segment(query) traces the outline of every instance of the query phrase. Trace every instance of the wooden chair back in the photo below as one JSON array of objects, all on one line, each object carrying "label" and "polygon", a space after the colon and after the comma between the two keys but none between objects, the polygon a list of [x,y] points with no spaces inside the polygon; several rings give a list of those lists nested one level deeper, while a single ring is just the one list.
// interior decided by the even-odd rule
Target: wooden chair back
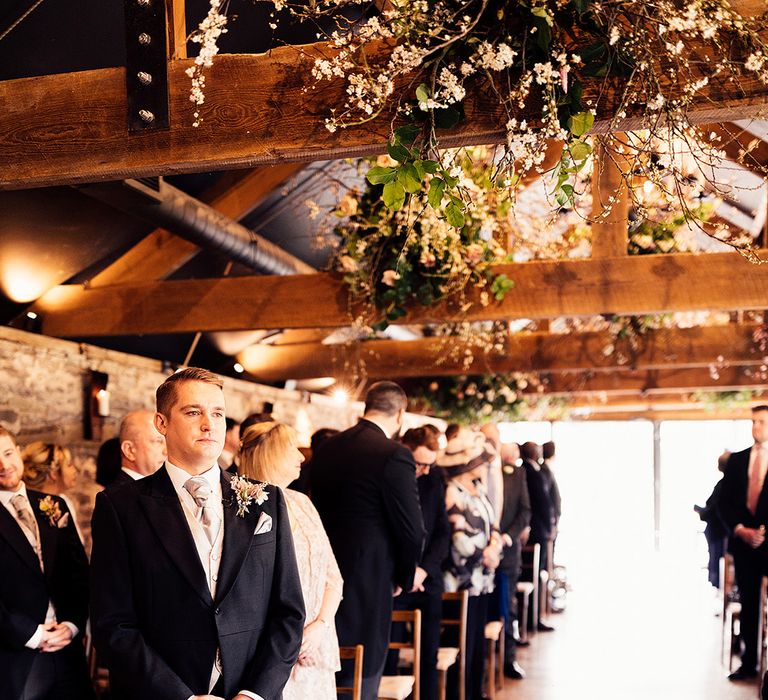
[{"label": "wooden chair back", "polygon": [[341,660],[354,660],[353,683],[353,687],[336,686],[337,695],[351,695],[352,700],[361,700],[362,696],[362,679],[363,667],[364,649],[363,645],[359,644],[355,646],[341,647],[339,649]]},{"label": "wooden chair back", "polygon": [[[453,592],[444,592],[442,596],[444,604],[443,609],[443,616],[441,622],[443,627],[458,627],[458,643],[459,653],[458,658],[459,670],[459,700],[465,700],[466,649],[467,618],[468,612],[468,599],[469,595],[467,590]],[[445,603],[448,602],[458,602],[455,608],[458,612],[452,616],[448,616]]]}]

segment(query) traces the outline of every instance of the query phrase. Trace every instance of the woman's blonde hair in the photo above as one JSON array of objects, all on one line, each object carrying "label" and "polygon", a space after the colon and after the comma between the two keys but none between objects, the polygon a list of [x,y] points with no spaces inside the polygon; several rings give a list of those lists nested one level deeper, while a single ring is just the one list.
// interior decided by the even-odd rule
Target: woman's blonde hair
[{"label": "woman's blonde hair", "polygon": [[273,483],[279,480],[279,468],[289,450],[297,446],[298,440],[295,430],[290,426],[274,421],[259,423],[249,426],[241,436],[240,460],[238,466],[241,475],[255,480]]},{"label": "woman's blonde hair", "polygon": [[30,487],[34,489],[41,489],[50,477],[52,473],[59,472],[64,465],[72,462],[72,457],[69,449],[59,445],[37,441],[31,443],[25,447],[21,454],[24,465],[23,481]]}]

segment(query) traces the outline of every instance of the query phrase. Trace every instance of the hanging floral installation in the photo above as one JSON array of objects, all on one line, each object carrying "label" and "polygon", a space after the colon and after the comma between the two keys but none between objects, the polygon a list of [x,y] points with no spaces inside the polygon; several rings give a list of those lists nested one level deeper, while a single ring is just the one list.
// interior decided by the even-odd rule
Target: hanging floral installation
[{"label": "hanging floral installation", "polygon": [[[314,61],[314,80],[344,80],[347,98],[325,120],[330,131],[367,123],[385,112],[407,121],[407,128],[394,129],[388,148],[397,165],[372,168],[368,179],[383,186],[381,198],[389,208],[399,210],[427,193],[426,204],[453,227],[461,228],[472,200],[452,172],[452,164],[439,156],[440,133],[462,122],[468,93],[490,95],[506,116],[506,139],[497,150],[490,184],[513,189],[522,174],[542,164],[548,144],[562,142],[561,156],[554,168],[553,204],[572,204],[579,195],[577,177],[589,160],[594,148],[588,135],[598,114],[609,110],[613,117],[608,130],[617,130],[624,117],[634,116],[634,131],[618,145],[606,137],[610,158],[628,161],[627,179],[643,176],[672,198],[678,197],[680,184],[692,174],[685,160],[707,167],[719,155],[707,135],[691,123],[687,113],[710,83],[737,93],[743,81],[768,84],[768,48],[761,34],[764,17],[743,17],[725,0],[693,0],[682,4],[666,0],[464,0],[403,0],[375,5],[355,0],[324,0],[295,4],[285,0],[269,0],[274,7],[273,26],[284,16],[315,23],[330,17],[338,28],[330,33],[328,55]],[[192,39],[202,44],[202,66],[210,64],[225,22],[220,0],[211,0],[211,11]],[[350,7],[360,12],[356,19],[347,18]],[[193,91],[192,100],[201,105],[199,91]]]},{"label": "hanging floral installation", "polygon": [[567,412],[567,406],[564,400],[543,394],[544,384],[536,374],[517,372],[508,374],[442,377],[409,383],[408,390],[412,409],[425,412],[448,421],[467,425],[494,422],[529,420],[555,420],[564,418]]}]

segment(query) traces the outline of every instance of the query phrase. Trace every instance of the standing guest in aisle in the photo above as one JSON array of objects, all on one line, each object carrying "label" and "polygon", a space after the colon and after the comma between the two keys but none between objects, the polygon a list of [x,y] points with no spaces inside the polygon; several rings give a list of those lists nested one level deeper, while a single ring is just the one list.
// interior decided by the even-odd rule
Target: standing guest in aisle
[{"label": "standing guest in aisle", "polygon": [[[439,449],[437,434],[428,426],[407,430],[401,441],[412,451],[416,466],[417,485],[426,534],[423,553],[416,570],[413,589],[395,598],[394,606],[396,610],[420,610],[422,614],[421,625],[421,647],[420,700],[438,700],[438,674],[436,665],[440,639],[442,608],[442,594],[444,589],[442,566],[448,554],[451,532],[447,517],[445,501],[445,488],[442,476],[434,466]],[[388,661],[386,675],[395,675],[397,671],[397,652],[392,652]],[[399,635],[402,625],[394,625],[392,635],[393,639],[404,641]]]},{"label": "standing guest in aisle", "polygon": [[504,545],[501,563],[497,575],[500,585],[506,585],[507,598],[509,602],[509,610],[505,627],[505,650],[504,673],[508,678],[521,679],[526,675],[516,659],[516,650],[519,640],[519,635],[515,633],[520,621],[517,612],[517,584],[521,570],[521,548],[527,541],[530,531],[531,508],[525,469],[517,464],[520,458],[519,446],[515,443],[501,445],[501,452],[503,480],[503,506],[499,529]]},{"label": "standing guest in aisle", "polygon": [[304,606],[286,506],[280,489],[251,487],[221,470],[217,462],[224,444],[225,404],[221,380],[205,369],[188,368],[169,376],[157,391],[156,427],[166,438],[168,460],[157,473],[122,487],[99,492],[93,517],[92,593],[91,606],[94,643],[110,675],[110,695],[116,700],[216,700],[274,700],[279,698],[299,653],[304,625]]},{"label": "standing guest in aisle", "polygon": [[119,436],[121,456],[121,470],[113,481],[111,485],[120,485],[130,483],[155,473],[163,464],[167,456],[165,438],[157,429],[154,422],[154,412],[146,410],[139,410],[128,413],[121,423]]},{"label": "standing guest in aisle", "polygon": [[103,442],[99,448],[96,459],[96,483],[104,487],[111,485],[121,472],[121,461],[122,457],[119,437],[113,437]]},{"label": "standing guest in aisle", "polygon": [[5,700],[88,700],[94,697],[90,682],[82,641],[88,614],[88,562],[71,514],[62,498],[25,488],[22,478],[24,467],[19,448],[10,432],[0,426],[0,696]]},{"label": "standing guest in aisle", "polygon": [[[311,477],[312,498],[322,519],[344,580],[343,598],[336,617],[339,642],[342,646],[365,645],[362,700],[375,700],[386,660],[394,595],[413,589],[415,569],[421,557],[424,529],[416,484],[414,459],[409,449],[393,439],[400,431],[408,400],[403,390],[394,382],[378,382],[370,387],[366,396],[364,416],[357,425],[329,438],[321,444],[313,458]],[[344,667],[338,678],[339,685],[352,686],[351,671]]]},{"label": "standing guest in aisle", "polygon": [[480,428],[480,432],[485,436],[494,457],[489,466],[487,474],[485,478],[485,483],[487,494],[498,520],[501,514],[503,497],[503,488],[502,465],[500,454],[501,443],[500,434],[498,427],[495,423],[487,423]]},{"label": "standing guest in aisle", "polygon": [[[494,589],[494,573],[499,564],[502,550],[502,540],[495,525],[496,517],[485,493],[482,478],[494,456],[487,448],[485,435],[462,428],[449,443],[437,462],[447,480],[446,507],[451,528],[451,545],[444,578],[446,591],[468,590],[469,594],[466,646],[465,700],[482,700],[485,657],[485,645],[484,631],[488,613],[489,595]],[[448,690],[451,700],[458,698],[458,672],[455,663],[449,671]]]},{"label": "standing guest in aisle", "polygon": [[554,535],[555,537],[561,514],[561,496],[558,483],[553,468],[556,456],[555,442],[550,441],[542,444],[542,460],[540,464],[541,471],[544,476],[551,502],[553,507],[554,519]]},{"label": "standing guest in aisle", "polygon": [[752,435],[754,443],[750,448],[734,453],[729,457],[725,470],[720,498],[720,513],[730,535],[730,547],[734,560],[736,580],[740,593],[741,609],[740,617],[742,650],[740,667],[728,676],[735,681],[757,677],[760,581],[768,572],[768,546],[765,542],[765,530],[768,525],[768,490],[765,486],[765,477],[768,470],[768,404],[752,408]]},{"label": "standing guest in aisle", "polygon": [[[694,510],[706,524],[704,532],[708,547],[708,579],[713,588],[719,591],[720,587],[720,559],[724,556],[727,549],[728,531],[720,516],[719,509],[723,480],[721,476],[703,507],[695,505]],[[726,450],[718,459],[718,470],[723,475],[731,453]]]},{"label": "standing guest in aisle", "polygon": [[343,582],[332,550],[316,509],[306,495],[286,488],[299,474],[304,457],[297,445],[297,435],[291,427],[276,422],[254,424],[243,434],[239,465],[242,476],[273,484],[283,489],[296,551],[298,568],[306,611],[306,622],[298,661],[283,691],[282,700],[336,700],[335,672],[340,669],[339,646],[333,621],[342,596]]},{"label": "standing guest in aisle", "polygon": [[[529,539],[529,544],[539,544],[541,553],[540,564],[540,570],[548,569],[547,552],[547,545],[553,535],[555,518],[554,508],[540,464],[542,454],[540,445],[533,442],[526,442],[520,448],[521,455],[526,476],[531,506],[531,531]],[[539,609],[539,619],[533,622],[539,631],[552,631],[553,628],[541,620],[541,609]]]}]

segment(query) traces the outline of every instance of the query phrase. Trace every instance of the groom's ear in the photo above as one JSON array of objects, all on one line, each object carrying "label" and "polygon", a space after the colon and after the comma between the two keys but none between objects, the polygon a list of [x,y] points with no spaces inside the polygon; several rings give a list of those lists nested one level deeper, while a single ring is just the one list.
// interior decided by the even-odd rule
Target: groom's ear
[{"label": "groom's ear", "polygon": [[167,433],[167,421],[165,416],[161,413],[157,412],[154,417],[154,424],[157,431],[165,437]]}]

